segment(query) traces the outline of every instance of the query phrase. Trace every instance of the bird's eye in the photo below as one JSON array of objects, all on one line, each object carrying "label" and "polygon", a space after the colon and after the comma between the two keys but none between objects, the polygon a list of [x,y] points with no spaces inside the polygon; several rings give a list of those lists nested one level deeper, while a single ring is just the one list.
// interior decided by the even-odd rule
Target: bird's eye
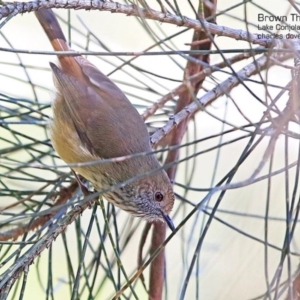
[{"label": "bird's eye", "polygon": [[164,197],[162,193],[160,192],[156,192],[155,195],[155,201],[160,202],[162,201]]}]

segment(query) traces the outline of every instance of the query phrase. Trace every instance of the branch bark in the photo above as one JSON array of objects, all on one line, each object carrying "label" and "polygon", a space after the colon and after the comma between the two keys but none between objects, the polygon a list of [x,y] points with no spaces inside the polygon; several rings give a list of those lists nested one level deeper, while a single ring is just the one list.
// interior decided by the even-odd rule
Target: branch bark
[{"label": "branch bark", "polygon": [[[165,276],[165,251],[163,249],[152,262],[150,269],[150,279],[149,300],[162,300],[163,287]],[[195,81],[194,80],[193,85],[189,82],[188,87],[180,96],[178,100],[176,109],[175,110],[175,114],[181,111],[194,100],[205,78],[205,75],[201,80]],[[207,64],[209,64],[209,55],[193,55],[194,60],[188,60],[185,70],[183,80],[184,80],[202,71]],[[169,133],[170,146],[176,146],[181,144],[184,135],[187,129],[187,125],[191,116],[191,114]],[[156,223],[154,225],[151,249],[151,253],[159,247],[159,245],[163,243],[166,237],[166,223]],[[206,33],[194,30],[193,42],[199,41],[203,41],[202,43],[191,46],[191,50],[209,50],[212,44],[211,40],[212,36],[207,37]],[[215,13],[216,7],[216,0],[211,0],[212,5],[208,6],[204,4],[204,18],[212,17]],[[170,164],[177,161],[179,154],[179,149],[169,151],[165,164]],[[171,181],[174,180],[176,172],[176,164],[174,163],[172,167],[166,170]],[[198,16],[202,18],[203,16],[203,9],[201,1],[199,1],[199,5]],[[211,19],[214,23],[215,19]],[[204,64],[200,64],[201,60]]]},{"label": "branch bark", "polygon": [[258,38],[257,34],[253,34],[244,30],[229,28],[229,27],[217,25],[203,20],[203,27],[197,19],[192,19],[185,16],[182,17],[165,12],[160,12],[149,8],[145,9],[135,5],[126,5],[115,2],[111,2],[99,0],[40,0],[42,1],[18,2],[3,2],[3,4],[0,8],[0,20],[6,17],[10,17],[19,14],[35,11],[41,8],[48,8],[86,10],[92,10],[109,11],[113,13],[118,13],[125,14],[128,16],[134,16],[157,21],[163,23],[167,23],[179,26],[193,29],[197,31],[203,31],[204,26],[210,34],[215,35],[229,37],[238,40],[247,41],[253,44],[260,45],[264,47],[280,47],[284,44],[290,45],[297,44],[297,41],[284,39],[280,41],[279,39],[262,39]]}]

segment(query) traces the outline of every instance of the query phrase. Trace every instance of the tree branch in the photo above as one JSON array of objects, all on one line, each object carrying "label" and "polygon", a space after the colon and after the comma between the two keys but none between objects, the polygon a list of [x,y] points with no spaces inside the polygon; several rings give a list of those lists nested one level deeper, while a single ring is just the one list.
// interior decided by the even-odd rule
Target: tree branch
[{"label": "tree branch", "polygon": [[193,29],[197,31],[203,31],[204,26],[208,32],[213,35],[223,36],[260,45],[264,47],[282,47],[283,42],[292,45],[297,41],[282,39],[284,40],[268,39],[259,39],[257,35],[240,29],[234,29],[224,26],[222,26],[203,20],[203,26],[201,25],[199,21],[185,16],[178,16],[165,12],[161,12],[151,9],[138,7],[137,5],[126,5],[116,2],[112,2],[97,0],[58,0],[43,0],[41,1],[19,2],[3,2],[3,4],[0,8],[0,20],[5,17],[9,17],[28,12],[36,11],[41,8],[74,9],[79,10],[93,10],[108,11],[114,13],[126,14],[128,16],[134,16],[146,19],[155,20],[162,23],[167,23],[179,26]]}]

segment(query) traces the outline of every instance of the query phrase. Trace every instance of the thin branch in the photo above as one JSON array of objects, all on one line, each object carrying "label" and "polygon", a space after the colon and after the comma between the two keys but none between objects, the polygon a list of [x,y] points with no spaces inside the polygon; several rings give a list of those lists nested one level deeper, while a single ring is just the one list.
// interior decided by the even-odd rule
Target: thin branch
[{"label": "thin branch", "polygon": [[[240,83],[239,79],[243,81],[247,79],[251,76],[256,74],[262,70],[275,64],[274,62],[264,55],[241,70],[237,74],[238,76],[233,75],[220,84],[200,98],[196,101],[183,108],[180,112],[173,116],[163,127],[158,129],[151,137],[151,141],[152,145],[155,145],[174,128],[179,125],[183,121],[190,117],[189,116],[197,111],[197,110],[202,109],[213,101],[217,99],[221,96],[228,93],[235,87]],[[291,56],[284,56],[285,59]]]},{"label": "thin branch", "polygon": [[52,243],[60,234],[66,230],[68,226],[85,210],[92,207],[97,199],[88,196],[79,204],[81,205],[76,205],[72,210],[54,224],[50,226],[48,231],[35,245],[16,261],[16,263],[10,267],[7,271],[3,273],[0,279],[0,293],[1,297],[4,296],[3,292],[6,291],[8,286],[12,286],[14,282],[18,279],[22,272],[28,268],[33,262],[35,258],[39,256],[42,252],[44,250],[49,247]]},{"label": "thin branch", "polygon": [[147,8],[147,9],[139,7],[136,5],[126,5],[116,2],[112,2],[97,0],[80,0],[76,1],[64,0],[59,1],[55,0],[43,0],[41,1],[19,2],[9,3],[11,2],[3,2],[3,4],[0,8],[0,20],[5,17],[14,16],[18,14],[35,11],[41,8],[48,8],[86,10],[92,10],[109,11],[113,13],[118,13],[125,14],[128,16],[134,16],[157,21],[163,23],[167,23],[193,29],[197,31],[202,31],[204,26],[212,35],[225,36],[238,40],[247,41],[251,43],[260,45],[264,47],[280,47],[283,43],[291,45],[297,42],[290,40],[262,39],[258,38],[257,34],[253,34],[244,30],[234,29],[224,26],[217,25],[203,20],[203,28],[198,20],[191,19],[185,16],[177,16],[166,12],[162,12]]}]

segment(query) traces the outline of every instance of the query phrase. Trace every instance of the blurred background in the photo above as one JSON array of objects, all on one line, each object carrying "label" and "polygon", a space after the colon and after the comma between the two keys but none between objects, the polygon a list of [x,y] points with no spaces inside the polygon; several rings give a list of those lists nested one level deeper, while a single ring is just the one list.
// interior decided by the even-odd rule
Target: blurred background
[{"label": "blurred background", "polygon": [[[263,56],[269,57],[273,65],[261,69],[256,75],[240,79],[240,83],[202,108],[189,120],[187,130],[181,142],[174,186],[177,198],[171,215],[176,226],[185,222],[166,245],[166,277],[163,299],[300,299],[289,293],[298,274],[299,252],[299,228],[297,219],[299,207],[298,169],[299,153],[299,119],[296,112],[275,135],[280,120],[290,100],[289,86],[294,65],[293,54],[274,58],[271,52],[246,57],[228,66],[222,67],[207,76],[195,96],[199,99],[230,77]],[[30,54],[30,51],[52,52],[51,46],[33,13],[18,14],[1,24],[0,39],[0,228],[0,242],[1,280],[10,275],[13,267],[24,262],[24,254],[35,253],[37,244],[41,242],[51,228],[51,219],[43,219],[55,211],[57,220],[84,198],[77,186],[72,190],[74,177],[52,148],[47,129],[52,114],[51,104],[55,91],[48,61],[57,62],[56,55]],[[98,207],[85,210],[51,245],[35,258],[34,262],[0,298],[19,299],[111,299],[115,294],[137,270],[139,247],[146,223],[118,210],[104,200],[104,212]],[[150,106],[182,84],[190,54],[181,52],[190,50],[194,31],[185,27],[106,11],[89,11],[60,9],[55,11],[73,50],[106,51],[111,56],[89,55],[88,59],[113,80],[125,93],[141,114]],[[257,25],[277,25],[278,21],[258,22],[258,13],[267,16],[288,16],[287,24],[298,25],[290,17],[292,13],[298,14],[298,4],[283,0],[263,1],[231,1],[216,2],[216,25],[253,33],[269,33],[258,29]],[[217,64],[257,46],[231,37],[215,36],[208,62],[204,66]],[[176,110],[181,95],[175,95],[145,121],[151,133],[164,126]],[[199,6],[199,1],[161,1],[170,14],[197,19],[194,12]],[[141,280],[136,280],[120,299],[148,299],[147,293]],[[113,52],[139,52],[149,48],[161,54],[133,56],[118,55]],[[161,12],[160,0],[133,2],[141,7],[147,6]],[[53,210],[63,190],[71,194],[58,211]],[[165,140],[157,148],[165,150],[157,155],[163,163],[170,144]],[[148,235],[143,250],[143,260],[149,258],[150,240]],[[214,187],[234,183],[236,187],[213,192]],[[271,32],[284,35],[298,31],[279,31],[275,29]],[[148,287],[149,267],[144,272],[145,282]],[[73,293],[75,286],[79,296],[75,297]],[[201,202],[199,209],[188,215]],[[123,1],[124,5],[132,5],[131,1]],[[24,49],[29,53],[17,53]],[[119,267],[118,256],[123,266]],[[259,172],[252,177],[259,166]],[[109,223],[111,237],[107,230]],[[271,113],[265,117],[267,109]],[[108,219],[105,224],[104,213]]]}]

